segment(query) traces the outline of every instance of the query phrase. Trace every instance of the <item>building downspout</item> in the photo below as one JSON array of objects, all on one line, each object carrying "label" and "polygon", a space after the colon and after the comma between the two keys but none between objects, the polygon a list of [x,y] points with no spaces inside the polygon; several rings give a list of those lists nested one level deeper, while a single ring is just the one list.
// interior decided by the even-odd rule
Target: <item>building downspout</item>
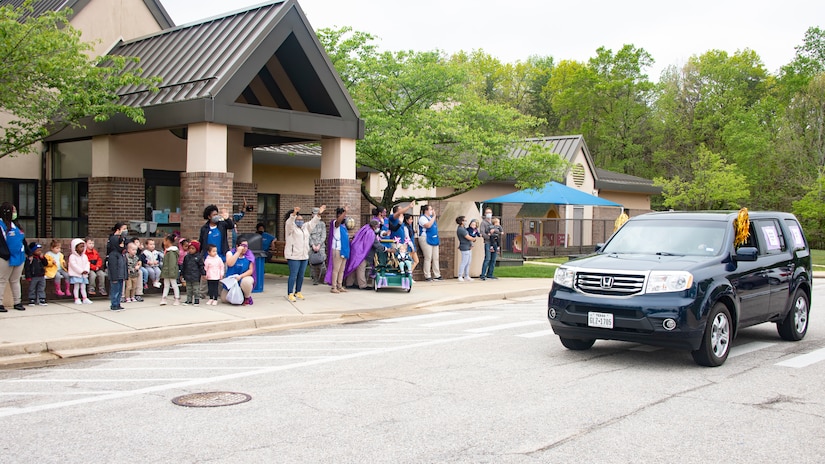
[{"label": "building downspout", "polygon": [[41,202],[39,227],[37,232],[39,237],[46,237],[46,232],[47,188],[46,190],[47,182],[47,157],[51,150],[51,142],[46,142],[41,153],[41,171],[40,180],[41,186],[40,190],[41,192]]}]

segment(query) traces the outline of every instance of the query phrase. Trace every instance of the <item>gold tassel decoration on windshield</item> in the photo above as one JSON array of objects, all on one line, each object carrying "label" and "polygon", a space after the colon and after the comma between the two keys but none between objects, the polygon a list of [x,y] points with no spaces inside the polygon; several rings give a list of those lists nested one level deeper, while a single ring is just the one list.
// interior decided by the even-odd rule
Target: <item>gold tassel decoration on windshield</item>
[{"label": "gold tassel decoration on windshield", "polygon": [[734,246],[737,247],[745,243],[749,235],[749,224],[748,209],[744,207],[740,209],[737,217],[734,222],[735,235]]},{"label": "gold tassel decoration on windshield", "polygon": [[620,216],[615,220],[614,225],[614,233],[625,223],[629,220],[629,217],[625,212],[623,207]]}]

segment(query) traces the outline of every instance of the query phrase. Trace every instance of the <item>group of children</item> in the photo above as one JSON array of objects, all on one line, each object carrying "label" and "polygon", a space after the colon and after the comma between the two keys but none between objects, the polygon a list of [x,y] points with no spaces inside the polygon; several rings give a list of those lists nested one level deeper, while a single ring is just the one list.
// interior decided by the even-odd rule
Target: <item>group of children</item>
[{"label": "group of children", "polygon": [[[199,305],[202,296],[200,288],[201,279],[205,276],[207,280],[208,305],[218,305],[220,280],[224,276],[225,264],[218,254],[216,245],[207,245],[206,258],[201,253],[200,243],[168,234],[163,240],[163,252],[156,249],[155,240],[151,238],[145,240],[145,245],[138,236],[128,242],[125,248],[128,278],[124,283],[122,303],[143,302],[143,291],[150,285],[156,288],[163,287],[160,305],[166,305],[170,288],[174,296],[173,305],[180,305],[179,282],[186,287],[186,300],[183,304]],[[51,241],[49,250],[44,252],[42,244],[34,242],[29,245],[30,253],[24,265],[24,275],[29,284],[29,305],[47,306],[45,290],[47,280],[53,280],[57,297],[73,296],[76,304],[92,304],[89,295],[108,295],[105,285],[106,273],[106,262],[95,248],[94,240],[89,237],[85,239],[72,239],[69,257],[63,256],[61,243],[55,239]],[[179,249],[186,250],[186,254],[181,254]]]}]

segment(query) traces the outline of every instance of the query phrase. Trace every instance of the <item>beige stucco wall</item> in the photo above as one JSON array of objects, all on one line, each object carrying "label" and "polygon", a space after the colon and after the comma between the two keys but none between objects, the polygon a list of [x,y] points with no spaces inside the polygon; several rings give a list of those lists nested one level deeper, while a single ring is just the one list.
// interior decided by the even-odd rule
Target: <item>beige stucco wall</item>
[{"label": "beige stucco wall", "polygon": [[319,170],[315,169],[301,169],[259,164],[254,166],[253,175],[253,182],[257,184],[258,194],[274,194],[315,195],[315,180],[319,178]]},{"label": "beige stucco wall", "polygon": [[82,32],[82,41],[95,42],[94,57],[105,53],[120,39],[128,40],[150,34],[161,30],[160,26],[142,0],[92,0],[81,10],[77,12],[71,20],[72,26]]},{"label": "beige stucco wall", "polygon": [[599,195],[601,197],[620,204],[626,209],[635,210],[650,210],[650,196],[646,194],[643,194],[624,192],[606,191],[602,190]]},{"label": "beige stucco wall", "polygon": [[[143,177],[143,169],[150,169],[176,171],[186,171],[186,141],[174,136],[170,131],[164,130],[155,131],[109,136],[96,137],[94,143],[93,163],[92,170],[94,177]],[[100,144],[105,144],[108,139],[108,161],[95,150],[102,149]]]},{"label": "beige stucco wall", "polygon": [[[491,183],[482,185],[465,193],[450,198],[446,201],[456,201],[463,202],[467,201],[476,202],[482,202],[487,199],[515,192],[517,190],[512,184],[498,183]],[[436,193],[440,196],[444,195],[448,195],[454,191],[454,189],[443,187],[437,189]]]}]

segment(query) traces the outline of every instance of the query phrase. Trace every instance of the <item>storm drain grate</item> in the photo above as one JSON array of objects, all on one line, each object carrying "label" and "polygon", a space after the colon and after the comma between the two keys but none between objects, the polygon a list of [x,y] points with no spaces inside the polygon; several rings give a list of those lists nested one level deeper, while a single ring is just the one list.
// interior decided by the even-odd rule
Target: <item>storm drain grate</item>
[{"label": "storm drain grate", "polygon": [[217,407],[234,405],[250,401],[252,397],[248,394],[233,392],[204,392],[184,395],[173,398],[172,401],[176,405],[188,407]]}]

